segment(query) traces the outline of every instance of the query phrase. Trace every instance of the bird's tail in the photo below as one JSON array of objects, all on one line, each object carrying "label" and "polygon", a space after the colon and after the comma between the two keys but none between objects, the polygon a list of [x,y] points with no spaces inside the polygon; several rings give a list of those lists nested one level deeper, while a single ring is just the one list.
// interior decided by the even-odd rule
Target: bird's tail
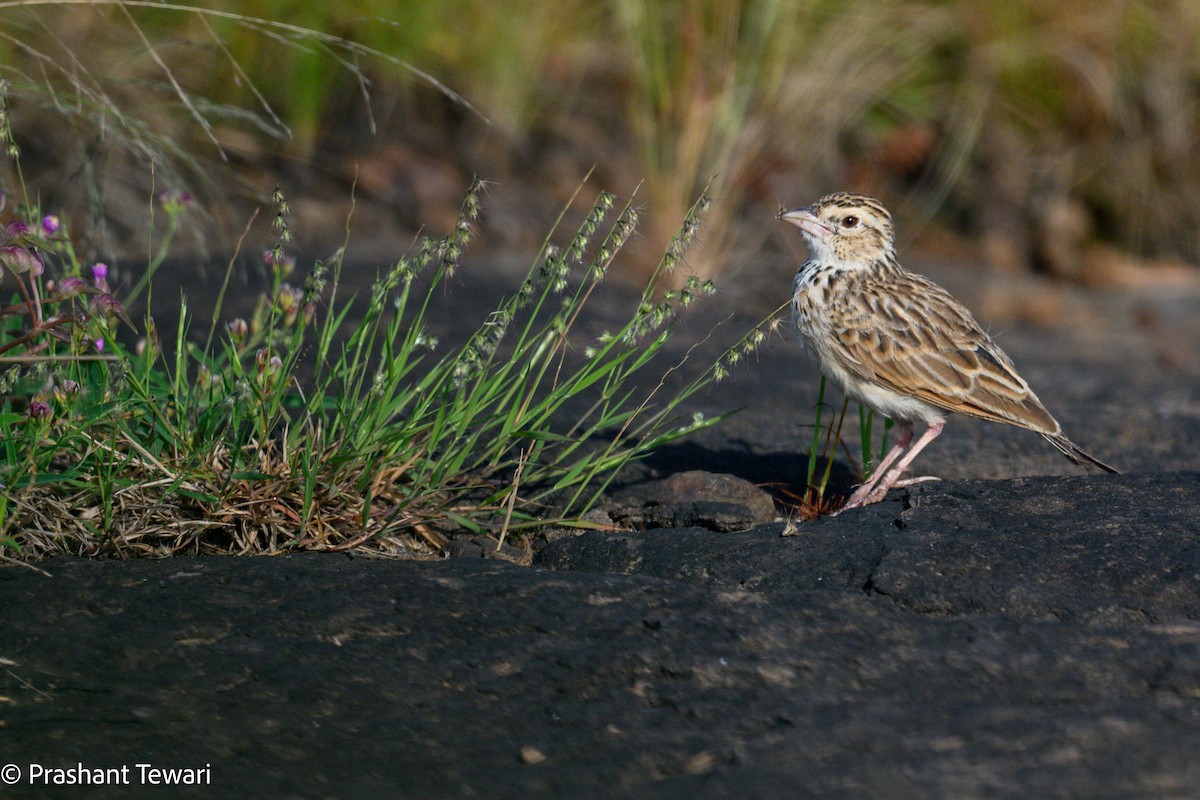
[{"label": "bird's tail", "polygon": [[1074,463],[1092,471],[1100,471],[1117,474],[1118,470],[1097,459],[1084,451],[1065,437],[1061,435],[1043,434],[1044,438]]}]

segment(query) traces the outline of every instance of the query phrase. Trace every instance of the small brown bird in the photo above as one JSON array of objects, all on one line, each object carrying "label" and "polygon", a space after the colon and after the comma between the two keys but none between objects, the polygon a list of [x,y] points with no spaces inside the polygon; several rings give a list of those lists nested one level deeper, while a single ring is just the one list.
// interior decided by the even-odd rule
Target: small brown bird
[{"label": "small brown bird", "polygon": [[[778,218],[799,226],[810,248],[810,258],[796,273],[793,288],[793,322],[799,339],[827,377],[838,383],[849,396],[895,421],[898,441],[877,466],[868,481],[856,489],[844,508],[853,508],[881,501],[890,488],[912,482],[899,479],[920,451],[940,434],[950,411],[1014,425],[1039,433],[1070,460],[1093,471],[1117,472],[1071,443],[1005,354],[964,307],[940,286],[901,267],[896,258],[891,214],[875,199],[857,194],[834,193],[809,206],[778,213]],[[913,425],[919,421],[928,427],[913,444]]]}]

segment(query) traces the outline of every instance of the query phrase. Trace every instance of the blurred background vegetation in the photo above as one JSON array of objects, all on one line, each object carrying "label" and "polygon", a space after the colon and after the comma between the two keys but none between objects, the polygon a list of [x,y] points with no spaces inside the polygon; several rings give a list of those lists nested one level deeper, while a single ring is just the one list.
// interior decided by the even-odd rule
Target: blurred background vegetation
[{"label": "blurred background vegetation", "polygon": [[7,110],[24,175],[7,162],[0,177],[10,197],[23,182],[43,202],[85,223],[95,255],[137,251],[153,189],[184,188],[202,199],[209,224],[197,233],[214,250],[229,249],[251,205],[264,201],[278,181],[294,199],[302,233],[338,235],[353,182],[360,205],[354,225],[390,236],[451,220],[472,172],[496,182],[485,223],[497,246],[525,249],[593,165],[595,186],[629,195],[638,185],[647,211],[646,253],[655,254],[709,180],[716,202],[694,270],[706,273],[760,257],[779,205],[809,202],[828,190],[855,189],[885,197],[907,231],[944,244],[948,237],[998,269],[1038,269],[1076,280],[1101,280],[1115,265],[1200,261],[1200,4],[1190,0],[694,0],[561,0],[517,3],[500,0],[213,0],[198,10],[179,3],[58,2],[0,4],[0,77],[8,82]]}]

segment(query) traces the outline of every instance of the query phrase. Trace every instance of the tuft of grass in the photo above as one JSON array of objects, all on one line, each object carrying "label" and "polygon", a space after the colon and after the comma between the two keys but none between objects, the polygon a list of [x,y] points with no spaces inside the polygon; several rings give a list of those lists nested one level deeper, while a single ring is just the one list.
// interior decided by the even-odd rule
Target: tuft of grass
[{"label": "tuft of grass", "polygon": [[[690,209],[630,316],[618,329],[582,342],[574,328],[638,225],[636,205],[600,191],[586,217],[563,244],[556,244],[564,211],[524,280],[460,346],[442,353],[429,332],[430,298],[459,271],[479,214],[485,184],[474,181],[464,199],[456,225],[443,236],[424,238],[383,272],[363,302],[338,296],[345,247],[311,267],[299,286],[290,284],[296,264],[286,254],[291,208],[280,192],[275,195],[278,244],[263,256],[275,277],[250,318],[219,325],[220,302],[201,344],[184,298],[177,328],[162,342],[153,318],[142,320],[143,337],[129,347],[115,333],[124,313],[108,291],[104,269],[79,264],[65,235],[48,246],[20,230],[5,241],[10,273],[19,259],[42,258],[43,269],[22,271],[25,301],[5,310],[20,324],[0,334],[0,346],[15,353],[15,372],[0,390],[1,482],[0,539],[26,559],[57,553],[158,556],[181,552],[271,553],[300,548],[334,550],[363,546],[381,553],[419,555],[438,552],[448,530],[463,528],[504,538],[550,524],[577,524],[621,468],[670,442],[716,423],[722,418],[680,414],[686,399],[713,381],[766,338],[761,327],[748,334],[681,390],[665,396],[666,380],[683,362],[655,374],[678,315],[716,288],[695,277],[666,292],[658,287],[693,242],[710,201],[704,196]],[[162,197],[168,235],[187,208],[175,195]],[[91,296],[86,312],[47,316],[46,309]]]},{"label": "tuft of grass", "polygon": [[[657,373],[677,316],[716,287],[696,276],[675,279],[712,203],[705,194],[687,210],[627,320],[598,338],[581,342],[576,323],[638,227],[638,207],[602,191],[576,231],[563,231],[564,209],[526,277],[461,346],[442,353],[429,332],[430,298],[456,274],[475,231],[484,185],[472,183],[453,228],[440,237],[424,237],[383,271],[365,299],[339,296],[346,241],[297,281],[290,204],[278,189],[273,196],[276,243],[263,257],[273,280],[248,319],[223,320],[222,309],[237,254],[231,258],[214,314],[201,322],[181,297],[178,325],[164,333],[149,314],[135,323],[125,312],[153,294],[154,277],[181,226],[200,209],[191,194],[172,188],[207,177],[199,159],[124,106],[76,55],[79,45],[49,37],[72,68],[22,38],[0,37],[39,72],[10,66],[11,82],[0,78],[0,136],[21,197],[40,196],[25,184],[8,93],[62,114],[76,143],[111,116],[114,139],[151,163],[150,177],[173,187],[156,195],[147,226],[146,268],[133,282],[98,259],[104,236],[84,244],[34,202],[15,207],[0,252],[14,301],[0,309],[0,347],[9,366],[0,383],[0,541],[26,559],[61,552],[95,555],[164,555],[180,552],[268,553],[297,548],[338,549],[366,546],[377,552],[420,555],[439,551],[450,528],[494,533],[498,540],[551,523],[576,524],[622,468],[661,446],[721,420],[682,413],[682,403],[754,350],[766,334],[756,328],[679,391],[664,388],[693,352]],[[155,42],[155,27],[182,15],[206,31],[222,63],[247,78],[215,26],[234,25],[292,46],[313,42],[328,55],[396,59],[325,32],[223,11],[161,4],[96,2],[88,8],[123,21],[141,45],[139,58],[207,143],[225,156],[217,120],[225,113],[194,90],[195,75],[179,68]],[[32,14],[22,24],[54,30],[37,14],[63,12],[68,3],[0,10]],[[268,129],[288,132],[262,93],[253,90]],[[177,156],[192,172],[168,170]],[[82,153],[90,169],[97,154]]]}]

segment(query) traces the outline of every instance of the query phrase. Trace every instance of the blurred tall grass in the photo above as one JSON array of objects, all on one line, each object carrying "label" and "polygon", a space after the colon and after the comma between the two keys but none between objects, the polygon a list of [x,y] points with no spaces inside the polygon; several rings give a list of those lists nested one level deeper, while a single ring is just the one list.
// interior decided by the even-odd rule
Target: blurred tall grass
[{"label": "blurred tall grass", "polygon": [[[243,178],[284,158],[321,162],[331,141],[353,141],[368,149],[397,134],[428,142],[433,152],[498,179],[556,180],[538,154],[553,140],[568,142],[580,170],[622,154],[625,173],[646,179],[650,219],[672,225],[714,175],[715,213],[693,268],[712,272],[739,250],[752,252],[764,226],[735,226],[732,221],[843,186],[883,194],[912,219],[933,216],[984,242],[993,261],[1016,268],[1033,264],[1077,278],[1090,267],[1079,253],[1092,240],[1150,256],[1200,261],[1200,4],[1185,1],[985,0],[705,0],[562,0],[529,4],[490,0],[345,0],[337,5],[288,0],[213,0],[200,12],[160,3],[0,3],[0,76],[10,81],[14,126],[45,187],[69,186],[91,218],[121,236],[122,209],[144,201],[146,164],[153,160],[158,181],[198,188],[221,163]],[[484,158],[499,151],[524,153],[522,158]]]}]

